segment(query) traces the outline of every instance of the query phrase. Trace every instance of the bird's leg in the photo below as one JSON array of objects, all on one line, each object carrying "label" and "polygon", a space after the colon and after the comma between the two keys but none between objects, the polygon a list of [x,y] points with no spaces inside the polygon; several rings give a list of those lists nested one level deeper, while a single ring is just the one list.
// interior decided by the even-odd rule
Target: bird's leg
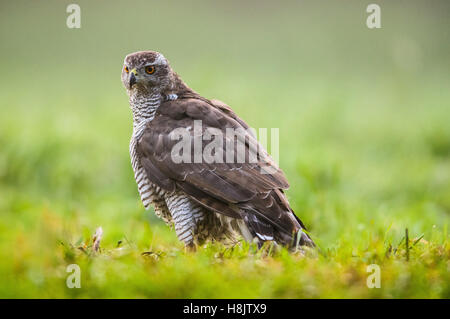
[{"label": "bird's leg", "polygon": [[185,252],[188,253],[192,253],[196,252],[196,245],[192,242],[188,243],[186,243],[185,246]]},{"label": "bird's leg", "polygon": [[186,251],[195,251],[194,238],[196,234],[196,216],[201,213],[201,207],[185,195],[179,192],[175,192],[166,196],[165,200],[172,217],[176,234],[179,240],[185,243]]}]

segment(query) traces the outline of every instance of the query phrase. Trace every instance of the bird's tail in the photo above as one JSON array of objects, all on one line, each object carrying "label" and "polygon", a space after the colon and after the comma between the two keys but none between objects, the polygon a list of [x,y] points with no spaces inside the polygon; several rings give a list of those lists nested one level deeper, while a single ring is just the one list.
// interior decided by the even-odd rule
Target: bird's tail
[{"label": "bird's tail", "polygon": [[300,245],[302,246],[315,247],[316,245],[307,232],[306,228],[300,219],[295,215],[293,211],[292,212],[292,213],[299,224],[300,228],[296,231],[294,238],[296,239],[294,245],[296,246]]},{"label": "bird's tail", "polygon": [[258,242],[260,246],[266,241],[274,241],[279,244],[292,248],[296,248],[300,246],[316,247],[315,243],[307,233],[306,228],[298,217],[291,211],[292,215],[296,218],[291,217],[291,221],[289,227],[293,231],[289,231],[285,228],[282,228],[278,225],[267,220],[264,220],[259,216],[251,212],[243,212],[245,223],[252,236],[258,238]]},{"label": "bird's tail", "polygon": [[304,229],[300,228],[299,228],[291,234],[287,234],[286,232],[282,231],[275,231],[275,238],[276,242],[284,245],[290,248],[294,249],[299,247],[300,246],[305,246],[314,248],[316,246],[314,242]]}]

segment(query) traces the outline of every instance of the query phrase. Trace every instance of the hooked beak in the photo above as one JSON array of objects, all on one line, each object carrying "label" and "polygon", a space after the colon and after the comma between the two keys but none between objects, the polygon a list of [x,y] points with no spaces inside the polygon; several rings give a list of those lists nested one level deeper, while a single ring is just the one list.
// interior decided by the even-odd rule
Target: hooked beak
[{"label": "hooked beak", "polygon": [[129,82],[129,86],[131,89],[133,85],[137,82],[136,77],[137,73],[136,69],[132,69],[130,72]]}]

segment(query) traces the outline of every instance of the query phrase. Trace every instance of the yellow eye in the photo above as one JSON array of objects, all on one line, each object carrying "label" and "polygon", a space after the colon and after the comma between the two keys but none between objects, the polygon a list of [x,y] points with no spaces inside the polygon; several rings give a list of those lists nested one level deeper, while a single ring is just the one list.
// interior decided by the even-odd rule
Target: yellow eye
[{"label": "yellow eye", "polygon": [[124,69],[125,72],[128,73],[129,73],[129,70],[127,66],[125,66]]},{"label": "yellow eye", "polygon": [[155,71],[155,66],[146,66],[145,68],[145,72],[148,74],[153,74]]}]

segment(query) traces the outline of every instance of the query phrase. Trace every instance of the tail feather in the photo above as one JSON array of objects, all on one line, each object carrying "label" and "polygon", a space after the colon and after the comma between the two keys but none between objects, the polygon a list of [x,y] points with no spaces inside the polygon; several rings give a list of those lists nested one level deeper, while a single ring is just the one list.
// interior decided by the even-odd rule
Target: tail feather
[{"label": "tail feather", "polygon": [[280,227],[275,223],[271,223],[270,221],[262,219],[259,214],[255,214],[246,210],[243,214],[243,219],[252,236],[258,238],[261,244],[266,241],[273,241],[273,240],[279,244],[290,247],[304,246],[315,247],[315,244],[309,235],[305,232],[306,230],[299,218],[291,212],[296,218],[291,220],[293,221],[292,226],[293,231],[289,232],[285,229]]}]

